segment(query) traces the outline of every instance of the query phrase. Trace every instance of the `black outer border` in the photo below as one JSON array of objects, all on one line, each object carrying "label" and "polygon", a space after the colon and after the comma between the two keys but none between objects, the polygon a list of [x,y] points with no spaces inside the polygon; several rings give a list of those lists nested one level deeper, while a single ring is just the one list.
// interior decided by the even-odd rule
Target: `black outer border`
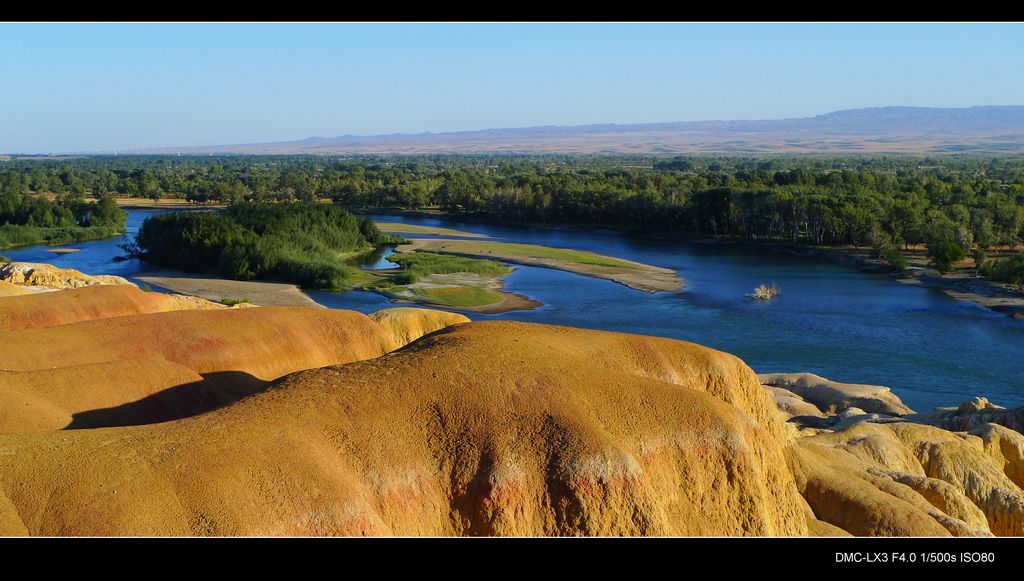
[{"label": "black outer border", "polygon": [[[496,538],[247,538],[0,538],[0,554],[6,555],[5,567],[12,572],[45,571],[47,578],[61,573],[102,577],[123,572],[135,577],[154,573],[165,579],[179,574],[205,577],[221,572],[235,579],[249,572],[267,578],[280,568],[290,579],[319,570],[318,576],[390,578],[405,573],[423,576],[473,577],[546,576],[564,573],[576,577],[593,572],[605,578],[623,570],[629,577],[730,579],[736,571],[748,571],[761,575],[819,579],[821,575],[836,572],[882,573],[939,572],[986,574],[1005,572],[1019,576],[1024,562],[1024,538]],[[921,553],[955,554],[958,562],[924,562]],[[963,553],[987,553],[995,557],[993,562],[962,563]],[[910,553],[918,555],[912,563]]]},{"label": "black outer border", "polygon": [[[872,572],[949,571],[979,573],[1007,572],[1019,576],[1024,568],[1024,539],[934,538],[506,538],[427,538],[12,538],[0,539],[0,555],[6,556],[4,568],[12,579],[28,576],[125,577],[188,575],[193,578],[220,573],[236,578],[250,572],[264,578],[278,572],[290,578],[308,573],[333,577],[391,577],[404,572],[424,576],[485,577],[519,574],[546,576],[563,572],[576,576],[593,572],[607,578],[622,571],[630,577],[729,578],[738,570],[759,574],[816,578],[832,572]],[[43,3],[13,3],[5,6],[2,22],[254,21],[261,22],[334,21],[392,21],[398,16],[404,21],[594,21],[598,22],[677,21],[772,21],[779,22],[905,20],[921,21],[922,14],[898,13],[892,4],[881,11],[863,4],[861,14],[810,12],[805,6],[761,3],[759,8],[719,3],[698,7],[679,3],[675,14],[658,7],[659,14],[611,14],[574,6],[490,5],[503,11],[489,15],[485,8],[472,9],[456,3],[407,6],[383,4],[288,5],[288,13],[251,6],[212,5],[196,6],[149,3],[126,8],[115,4],[80,3],[61,6]],[[1013,14],[1006,5],[998,16],[978,14],[976,20],[1024,20],[1024,14]],[[995,562],[960,563],[963,553],[991,553]],[[958,562],[924,562],[919,555],[932,553],[954,554]],[[917,554],[915,562],[893,556]],[[958,18],[971,19],[971,15],[958,10]],[[944,21],[941,14],[926,21]]]}]

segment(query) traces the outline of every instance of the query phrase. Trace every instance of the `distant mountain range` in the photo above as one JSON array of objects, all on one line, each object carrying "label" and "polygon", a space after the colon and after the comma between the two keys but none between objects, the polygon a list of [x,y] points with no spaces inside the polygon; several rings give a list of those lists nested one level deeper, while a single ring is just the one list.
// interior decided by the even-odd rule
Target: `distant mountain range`
[{"label": "distant mountain range", "polygon": [[300,141],[138,150],[124,153],[170,154],[373,154],[516,153],[712,153],[754,154],[777,153],[948,153],[966,152],[995,153],[1024,153],[1024,106],[977,106],[967,108],[886,107],[845,110],[812,117],[775,120],[700,121],[639,124],[606,124],[495,129],[456,132],[362,136],[312,137]]}]

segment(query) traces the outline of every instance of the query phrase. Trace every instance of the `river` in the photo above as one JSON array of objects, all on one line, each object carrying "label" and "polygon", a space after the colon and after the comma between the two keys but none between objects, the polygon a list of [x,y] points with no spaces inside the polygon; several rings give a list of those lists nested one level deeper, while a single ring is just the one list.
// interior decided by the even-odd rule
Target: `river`
[{"label": "river", "polygon": [[[969,303],[957,301],[939,291],[899,283],[889,276],[867,273],[823,260],[683,241],[661,241],[633,238],[612,233],[524,227],[506,227],[425,217],[375,216],[379,220],[450,228],[488,235],[501,240],[581,249],[677,270],[687,283],[683,292],[646,294],[612,282],[545,268],[518,266],[506,279],[506,289],[543,302],[543,308],[492,315],[470,314],[473,319],[519,320],[670,337],[691,341],[738,355],[758,372],[810,371],[836,381],[888,385],[910,406],[921,411],[940,405],[954,405],[980,394],[1003,406],[1024,406],[1024,323]],[[59,256],[40,246],[6,250],[3,254],[15,260],[45,262],[94,274],[114,274],[130,278],[142,268],[137,260],[114,262],[125,239],[116,238],[72,245],[81,251]],[[324,306],[369,312],[388,306],[386,297],[366,291],[347,292],[309,291],[309,295]],[[777,282],[783,294],[763,303],[747,296],[758,283]],[[151,210],[130,210],[128,228],[131,237]]]}]

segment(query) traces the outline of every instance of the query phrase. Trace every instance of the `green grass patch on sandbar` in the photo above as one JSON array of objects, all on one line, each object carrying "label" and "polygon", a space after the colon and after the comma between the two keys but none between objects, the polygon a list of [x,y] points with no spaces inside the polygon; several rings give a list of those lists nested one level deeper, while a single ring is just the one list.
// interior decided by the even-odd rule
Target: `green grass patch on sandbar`
[{"label": "green grass patch on sandbar", "polygon": [[393,284],[411,284],[428,275],[435,274],[470,273],[497,277],[504,276],[512,272],[512,268],[499,262],[492,260],[441,254],[429,252],[417,251],[418,252],[397,254],[388,257],[388,260],[400,265],[404,271],[392,277]]},{"label": "green grass patch on sandbar", "polygon": [[435,245],[428,245],[424,250],[428,251],[435,250],[447,252],[477,255],[493,255],[497,259],[548,259],[589,265],[628,268],[636,268],[636,265],[617,259],[588,252],[528,244],[485,241],[459,241],[443,241]]},{"label": "green grass patch on sandbar", "polygon": [[252,302],[249,299],[243,298],[223,297],[220,302],[224,305],[231,307],[240,304]]},{"label": "green grass patch on sandbar", "polygon": [[421,300],[434,304],[455,307],[469,307],[491,305],[501,301],[502,297],[498,292],[479,286],[460,286],[458,287],[443,287],[413,288],[409,289]]}]

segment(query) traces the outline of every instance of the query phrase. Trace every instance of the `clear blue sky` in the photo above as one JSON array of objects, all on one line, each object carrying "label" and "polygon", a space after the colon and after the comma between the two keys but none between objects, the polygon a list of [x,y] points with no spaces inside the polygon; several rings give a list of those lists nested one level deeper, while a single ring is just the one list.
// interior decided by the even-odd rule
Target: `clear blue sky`
[{"label": "clear blue sky", "polygon": [[0,24],[0,152],[37,152],[242,143],[349,134],[406,133],[547,125],[799,117],[849,108],[892,105],[960,107],[978,104],[1024,104],[1024,25],[1016,24],[745,24],[403,24]]}]

